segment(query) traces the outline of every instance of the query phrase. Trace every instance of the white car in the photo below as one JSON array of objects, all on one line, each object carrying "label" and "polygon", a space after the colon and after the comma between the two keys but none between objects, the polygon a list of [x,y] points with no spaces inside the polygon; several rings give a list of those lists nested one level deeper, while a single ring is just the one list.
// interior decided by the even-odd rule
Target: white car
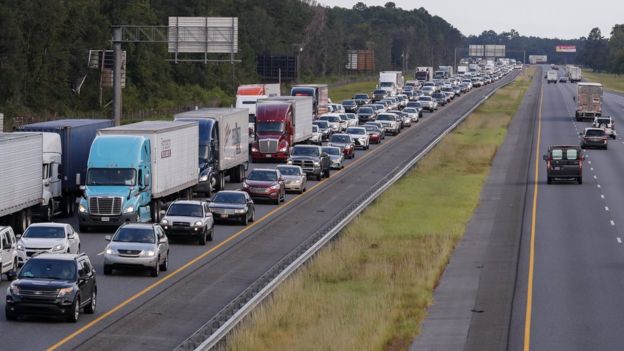
[{"label": "white car", "polygon": [[411,121],[415,123],[418,122],[419,116],[420,113],[418,109],[414,107],[405,107],[402,112],[408,115],[411,119]]},{"label": "white car", "polygon": [[80,247],[80,240],[79,235],[70,224],[48,222],[50,223],[38,223],[30,225],[26,230],[19,238],[17,245],[18,259],[18,264],[20,265],[26,262],[31,257],[36,254],[47,252],[48,253],[68,253],[75,254],[79,253]]},{"label": "white car", "polygon": [[310,140],[312,144],[321,145],[322,143],[322,139],[323,135],[318,126],[317,125],[313,125],[312,128],[312,136]]},{"label": "white car", "polygon": [[369,137],[368,133],[365,128],[361,127],[350,127],[345,130],[345,134],[348,134],[354,141],[356,149],[358,147],[367,150],[370,146],[369,141]]},{"label": "white car", "polygon": [[342,130],[341,126],[342,120],[338,114],[326,114],[321,116],[317,119],[320,121],[327,121],[329,124],[332,133],[338,133],[342,131]]},{"label": "white car", "polygon": [[7,279],[12,280],[17,270],[18,263],[16,237],[11,227],[5,226],[7,227],[0,226],[0,281],[3,273],[6,275]]},{"label": "white car", "polygon": [[396,135],[400,133],[400,123],[398,119],[399,117],[394,114],[390,113],[381,113],[383,114],[379,114],[376,120],[377,122],[381,122],[385,128],[386,132],[387,133],[391,133],[394,135]]},{"label": "white car", "polygon": [[347,117],[349,121],[348,127],[357,127],[359,123],[359,121],[357,115],[354,113],[346,113]]}]

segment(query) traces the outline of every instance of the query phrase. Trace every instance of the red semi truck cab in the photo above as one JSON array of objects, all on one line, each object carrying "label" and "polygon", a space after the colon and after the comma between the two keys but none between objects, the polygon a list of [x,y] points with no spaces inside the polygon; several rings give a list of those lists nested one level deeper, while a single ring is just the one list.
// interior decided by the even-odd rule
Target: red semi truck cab
[{"label": "red semi truck cab", "polygon": [[258,104],[256,110],[256,140],[252,147],[252,159],[254,163],[260,160],[275,160],[286,161],[289,155],[289,149],[292,145],[294,132],[293,127],[293,104],[285,102],[268,103]]}]

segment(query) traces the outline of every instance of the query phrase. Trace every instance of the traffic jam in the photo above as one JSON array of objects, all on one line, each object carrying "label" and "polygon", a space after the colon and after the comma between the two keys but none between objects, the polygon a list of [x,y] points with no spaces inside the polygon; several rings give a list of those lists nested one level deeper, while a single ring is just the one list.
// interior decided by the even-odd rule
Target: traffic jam
[{"label": "traffic jam", "polygon": [[358,93],[341,102],[331,102],[327,84],[297,84],[284,97],[279,84],[251,84],[238,87],[235,108],[198,108],[176,114],[169,120],[145,121],[117,126],[107,119],[63,119],[18,126],[14,132],[0,133],[0,161],[7,166],[0,174],[0,274],[6,281],[5,317],[10,321],[47,316],[58,316],[69,322],[77,322],[81,313],[94,314],[98,303],[98,280],[113,279],[103,276],[157,277],[170,269],[170,262],[185,263],[191,258],[175,255],[193,246],[205,246],[223,239],[228,233],[241,230],[285,203],[291,201],[374,150],[427,118],[435,118],[435,113],[471,90],[498,80],[519,66],[507,63],[498,63],[491,68],[454,75],[451,66],[417,68],[414,80],[405,80],[401,71],[381,71],[375,91]]}]

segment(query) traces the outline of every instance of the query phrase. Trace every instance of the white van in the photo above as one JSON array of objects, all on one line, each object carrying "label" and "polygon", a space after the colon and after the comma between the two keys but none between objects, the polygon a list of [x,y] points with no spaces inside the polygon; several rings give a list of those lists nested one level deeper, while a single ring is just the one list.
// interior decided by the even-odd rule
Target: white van
[{"label": "white van", "polygon": [[7,226],[0,226],[0,281],[4,273],[10,281],[14,279],[17,268],[17,243],[15,235],[12,228]]}]

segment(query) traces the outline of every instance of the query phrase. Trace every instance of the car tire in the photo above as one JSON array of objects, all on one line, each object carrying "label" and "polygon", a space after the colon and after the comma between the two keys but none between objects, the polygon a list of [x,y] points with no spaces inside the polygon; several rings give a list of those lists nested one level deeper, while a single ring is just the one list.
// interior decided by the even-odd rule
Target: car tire
[{"label": "car tire", "polygon": [[608,145],[605,145],[604,148],[604,150],[608,150]]},{"label": "car tire", "polygon": [[332,171],[328,168],[326,171],[326,178],[330,178],[331,172]]},{"label": "car tire", "polygon": [[54,204],[52,200],[50,200],[47,205],[46,208],[46,212],[45,221],[48,222],[52,222],[53,220],[55,210],[54,209]]},{"label": "car tire", "polygon": [[214,225],[210,228],[207,240],[209,241],[213,241],[214,231]]},{"label": "car tire", "polygon": [[206,228],[205,227],[201,234],[198,238],[198,244],[204,246],[202,245],[206,245],[207,237],[208,233]]},{"label": "car tire", "polygon": [[547,177],[547,184],[551,184],[552,182],[552,177]]},{"label": "car tire", "polygon": [[97,291],[95,288],[92,293],[91,300],[89,304],[89,305],[84,308],[84,312],[88,314],[94,314],[96,309],[97,303]]},{"label": "car tire", "polygon": [[316,179],[317,181],[321,181],[323,175],[322,170],[317,176],[316,174]]},{"label": "car tire", "polygon": [[[240,222],[243,226],[247,226],[249,221],[248,215],[247,213],[241,218]],[[279,198],[278,196],[278,200],[277,204],[279,204]]]},{"label": "car tire", "polygon": [[[281,201],[280,200],[280,196],[279,194],[275,200],[274,199],[274,204],[279,206]],[[247,220],[245,218],[245,224]]]},{"label": "car tire", "polygon": [[582,175],[581,177],[577,177],[577,182],[578,184],[582,184],[583,182]]},{"label": "car tire", "polygon": [[255,222],[255,210],[252,210],[251,216],[250,218],[250,222]]},{"label": "car tire", "polygon": [[89,231],[89,227],[87,226],[79,225],[79,231],[82,233],[88,233]]},{"label": "car tire", "polygon": [[103,267],[103,271],[104,275],[111,275],[113,270],[112,267],[113,266],[107,265],[105,264]]},{"label": "car tire", "polygon": [[164,272],[168,270],[168,264],[169,252],[168,250],[164,261],[161,265],[160,263],[159,269]]},{"label": "car tire", "polygon": [[154,267],[150,268],[150,275],[153,277],[158,277],[158,276],[160,272],[160,265],[157,263]]},{"label": "car tire", "polygon": [[9,306],[8,308],[8,304],[6,307],[5,305],[5,316],[6,320],[13,321],[15,321],[16,320],[18,316],[14,311],[10,311]]},{"label": "car tire", "polygon": [[67,321],[72,323],[76,323],[78,321],[80,313],[80,297],[81,296],[77,295],[72,305],[71,314],[67,316]]}]

